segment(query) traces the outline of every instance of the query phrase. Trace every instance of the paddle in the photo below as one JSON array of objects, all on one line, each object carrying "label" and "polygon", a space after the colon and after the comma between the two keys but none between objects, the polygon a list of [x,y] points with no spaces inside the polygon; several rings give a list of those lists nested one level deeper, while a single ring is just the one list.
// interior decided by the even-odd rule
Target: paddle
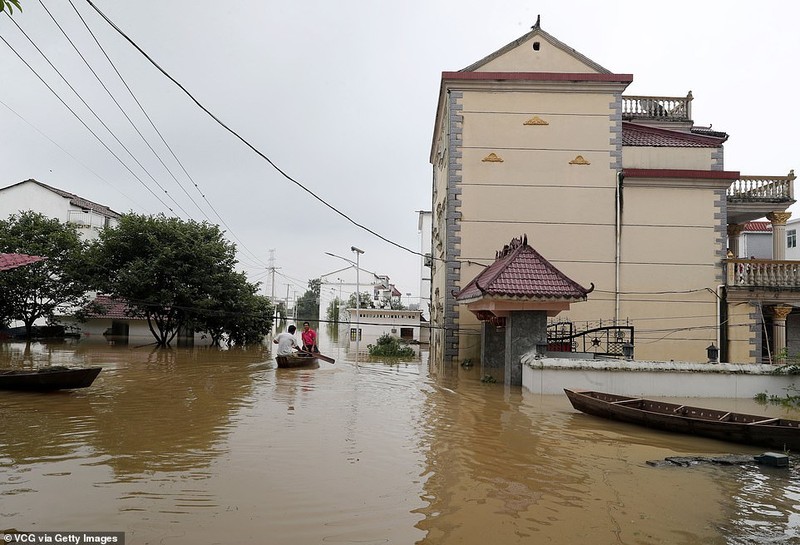
[{"label": "paddle", "polygon": [[322,354],[318,352],[310,352],[299,350],[298,353],[301,354],[306,355],[310,355],[327,362],[331,363],[335,363],[335,359]]}]

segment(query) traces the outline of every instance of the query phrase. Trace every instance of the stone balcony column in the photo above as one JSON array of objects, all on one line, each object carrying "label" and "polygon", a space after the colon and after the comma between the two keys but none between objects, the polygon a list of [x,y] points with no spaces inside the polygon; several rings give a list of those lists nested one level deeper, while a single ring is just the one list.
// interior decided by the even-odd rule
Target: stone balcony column
[{"label": "stone balcony column", "polygon": [[791,212],[771,212],[766,216],[772,224],[773,260],[785,260],[786,256],[786,223],[791,216]]},{"label": "stone balcony column", "polygon": [[744,228],[744,224],[727,224],[728,245],[728,249],[732,254],[732,258],[748,257],[739,255],[740,239],[740,235]]},{"label": "stone balcony column", "polygon": [[781,360],[786,358],[785,350],[787,346],[786,343],[786,323],[787,317],[791,312],[794,307],[786,305],[773,306],[773,356],[776,361]]}]

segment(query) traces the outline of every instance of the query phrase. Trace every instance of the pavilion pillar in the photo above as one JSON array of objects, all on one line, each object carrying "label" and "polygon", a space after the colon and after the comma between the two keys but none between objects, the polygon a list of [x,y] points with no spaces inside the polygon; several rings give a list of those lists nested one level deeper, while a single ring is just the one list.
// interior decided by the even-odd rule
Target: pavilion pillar
[{"label": "pavilion pillar", "polygon": [[492,375],[498,370],[503,370],[505,366],[505,328],[497,326],[489,321],[483,321],[481,331],[481,355],[482,375]]},{"label": "pavilion pillar", "polygon": [[547,334],[547,311],[512,311],[507,319],[505,334],[505,385],[522,386],[522,357],[526,354],[536,350],[537,343],[546,342]]}]

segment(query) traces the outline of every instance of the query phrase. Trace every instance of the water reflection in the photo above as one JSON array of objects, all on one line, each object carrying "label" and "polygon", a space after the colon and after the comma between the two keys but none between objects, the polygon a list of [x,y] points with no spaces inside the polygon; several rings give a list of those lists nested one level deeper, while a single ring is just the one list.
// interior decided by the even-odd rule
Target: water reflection
[{"label": "water reflection", "polygon": [[[800,541],[800,489],[797,471],[756,466],[730,467],[652,468],[645,462],[674,455],[761,452],[736,445],[653,431],[575,413],[564,396],[540,396],[498,384],[481,383],[479,368],[428,366],[425,353],[412,362],[353,361],[354,356],[327,336],[320,347],[338,360],[314,370],[277,369],[267,348],[252,350],[182,349],[170,351],[96,344],[38,345],[0,345],[0,367],[57,364],[101,365],[104,369],[91,389],[46,394],[0,392],[0,528],[125,530],[128,543],[370,543],[483,545],[492,543],[749,545]],[[740,399],[735,409],[755,412]]]}]

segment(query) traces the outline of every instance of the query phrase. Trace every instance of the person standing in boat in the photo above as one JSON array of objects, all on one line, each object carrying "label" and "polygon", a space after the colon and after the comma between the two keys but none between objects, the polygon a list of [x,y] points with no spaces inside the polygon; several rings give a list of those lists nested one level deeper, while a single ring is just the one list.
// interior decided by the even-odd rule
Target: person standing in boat
[{"label": "person standing in boat", "polygon": [[284,332],[279,334],[273,339],[273,343],[278,345],[277,352],[277,356],[285,356],[292,355],[295,350],[299,350],[300,347],[294,335],[296,330],[295,325],[290,325],[288,328],[288,332]]},{"label": "person standing in boat", "polygon": [[317,336],[314,330],[310,328],[310,324],[307,321],[303,323],[303,331],[301,335],[303,347],[303,350],[307,352],[319,352],[317,345]]}]

